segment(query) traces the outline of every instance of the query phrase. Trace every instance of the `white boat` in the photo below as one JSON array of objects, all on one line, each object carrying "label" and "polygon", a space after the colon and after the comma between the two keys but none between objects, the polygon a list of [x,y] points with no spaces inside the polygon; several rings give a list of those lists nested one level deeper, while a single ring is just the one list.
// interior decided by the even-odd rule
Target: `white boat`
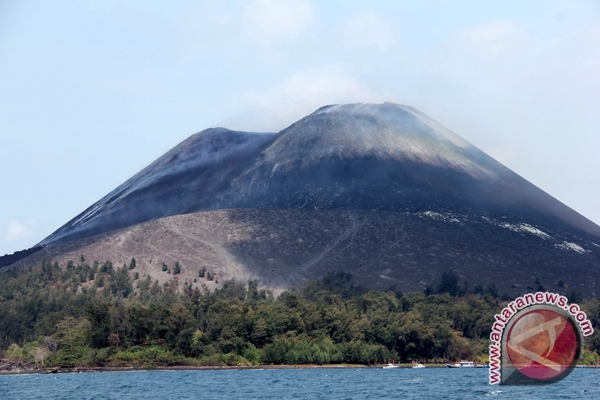
[{"label": "white boat", "polygon": [[481,367],[474,362],[472,361],[460,361],[459,363],[455,364],[447,364],[447,367],[450,368],[479,368]]},{"label": "white boat", "polygon": [[391,363],[388,363],[387,365],[382,368],[384,369],[399,368],[399,366]]},{"label": "white boat", "polygon": [[411,367],[414,369],[422,368],[426,368],[427,367],[423,364],[419,363],[415,364]]}]

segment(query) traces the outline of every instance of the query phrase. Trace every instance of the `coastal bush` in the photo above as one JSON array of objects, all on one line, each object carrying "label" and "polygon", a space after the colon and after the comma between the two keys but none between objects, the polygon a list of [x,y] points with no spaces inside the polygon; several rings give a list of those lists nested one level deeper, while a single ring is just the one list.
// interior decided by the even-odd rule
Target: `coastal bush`
[{"label": "coastal bush", "polygon": [[209,355],[205,355],[200,358],[197,365],[204,366],[214,367],[219,366],[223,366],[222,358],[222,354],[211,354]]},{"label": "coastal bush", "polygon": [[336,345],[328,338],[318,341],[313,340],[305,335],[295,337],[281,337],[277,339],[271,344],[266,346],[263,350],[261,360],[267,364],[318,364],[318,365],[342,362],[343,358],[342,351],[339,345]]},{"label": "coastal bush", "polygon": [[243,357],[252,365],[257,365],[261,364],[261,354],[260,350],[256,348],[253,344],[250,343],[243,353]]},{"label": "coastal bush", "polygon": [[600,364],[600,357],[596,351],[584,350],[584,351],[581,358],[580,364],[585,365],[596,365]]},{"label": "coastal bush", "polygon": [[115,367],[133,366],[142,367],[149,367],[164,366],[176,364],[180,361],[180,357],[175,356],[168,350],[159,346],[150,346],[144,347],[138,346],[134,346],[128,349],[117,351],[108,358],[108,365]]}]

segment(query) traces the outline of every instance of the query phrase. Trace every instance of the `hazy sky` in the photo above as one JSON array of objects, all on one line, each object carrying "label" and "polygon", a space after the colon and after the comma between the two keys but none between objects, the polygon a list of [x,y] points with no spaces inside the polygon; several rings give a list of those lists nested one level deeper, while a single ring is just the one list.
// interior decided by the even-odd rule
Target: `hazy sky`
[{"label": "hazy sky", "polygon": [[416,107],[564,203],[595,222],[600,223],[600,1],[351,1],[267,0],[245,1],[54,1],[0,0],[0,255],[31,247],[189,135],[212,126],[254,131],[278,131],[325,104],[391,101]]}]

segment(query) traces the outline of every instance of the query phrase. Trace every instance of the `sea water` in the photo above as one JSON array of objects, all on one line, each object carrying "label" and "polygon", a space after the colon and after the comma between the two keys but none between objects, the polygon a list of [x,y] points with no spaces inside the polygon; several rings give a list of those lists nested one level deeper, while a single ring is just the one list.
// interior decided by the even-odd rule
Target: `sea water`
[{"label": "sea water", "polygon": [[110,372],[90,373],[6,375],[0,377],[0,398],[5,399],[232,399],[460,399],[600,399],[600,369],[577,369],[565,379],[555,384],[544,386],[508,386],[488,385],[488,369],[450,369],[436,368],[414,369],[352,368],[296,368],[290,369],[219,370]]}]

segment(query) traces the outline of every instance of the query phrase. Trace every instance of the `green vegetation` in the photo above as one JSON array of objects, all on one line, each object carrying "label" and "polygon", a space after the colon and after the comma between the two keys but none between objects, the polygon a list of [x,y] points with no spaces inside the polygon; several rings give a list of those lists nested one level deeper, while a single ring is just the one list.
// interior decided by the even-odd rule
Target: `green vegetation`
[{"label": "green vegetation", "polygon": [[[494,285],[484,288],[477,284],[472,292],[451,272],[444,274],[438,286],[428,285],[425,292],[403,294],[392,289],[385,292],[370,291],[354,285],[349,274],[335,273],[299,289],[286,292],[275,298],[270,292],[260,289],[256,280],[245,283],[229,281],[213,291],[195,288],[187,281],[180,287],[176,276],[164,286],[146,276],[137,279],[135,261],[116,270],[111,262],[87,264],[83,257],[80,264],[68,263],[64,268],[55,263],[45,262],[36,268],[0,272],[0,348],[4,357],[18,363],[34,364],[40,367],[218,365],[359,363],[370,364],[392,360],[407,362],[418,360],[441,363],[458,359],[487,359],[488,337],[494,314],[504,306]],[[592,364],[599,362],[600,336],[596,332],[588,342],[582,362]],[[581,304],[594,325],[598,326],[600,315],[600,300],[594,300]]]},{"label": "green vegetation", "polygon": [[181,273],[181,267],[178,261],[176,261],[173,272],[173,274],[177,274]]}]

